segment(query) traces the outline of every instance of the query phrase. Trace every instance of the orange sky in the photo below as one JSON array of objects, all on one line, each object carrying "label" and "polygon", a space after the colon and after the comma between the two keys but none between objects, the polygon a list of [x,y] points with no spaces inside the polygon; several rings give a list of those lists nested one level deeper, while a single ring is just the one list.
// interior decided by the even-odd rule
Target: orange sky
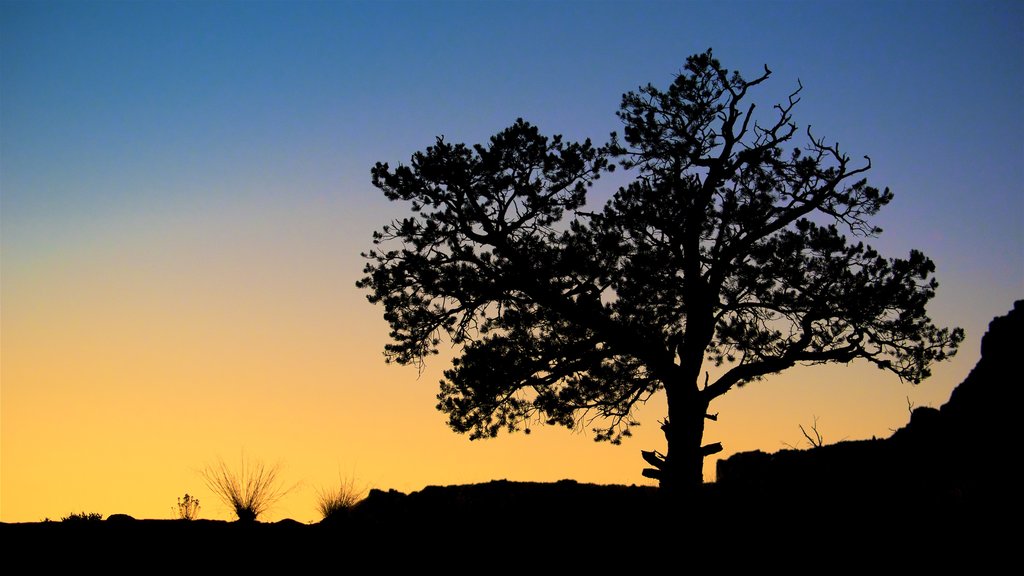
[{"label": "orange sky", "polygon": [[[551,481],[570,477],[584,482],[642,484],[640,449],[664,449],[656,421],[665,415],[660,397],[644,409],[638,434],[621,446],[594,443],[587,434],[540,427],[532,434],[472,442],[446,429],[443,416],[434,410],[436,385],[447,359],[438,356],[421,376],[413,368],[384,365],[381,354],[387,325],[354,287],[360,260],[340,250],[331,257],[307,257],[310,243],[337,242],[342,230],[362,230],[373,218],[326,202],[310,210],[268,205],[245,209],[237,219],[211,210],[191,212],[188,239],[179,238],[179,219],[160,214],[169,224],[139,221],[122,230],[98,232],[94,243],[74,246],[49,259],[5,264],[3,335],[3,521],[56,519],[73,511],[119,512],[147,518],[169,517],[177,497],[189,493],[203,501],[203,517],[231,517],[203,484],[198,471],[222,458],[231,466],[245,458],[280,464],[283,483],[299,485],[268,514],[268,519],[288,517],[304,521],[317,521],[316,492],[352,478],[361,486],[410,491],[432,484],[479,482],[497,479]],[[727,454],[750,449],[773,450],[805,443],[797,426],[817,423],[827,441],[882,436],[907,421],[907,398],[916,405],[940,405],[977,357],[977,347],[965,349],[957,362],[939,366],[936,377],[915,388],[868,366],[832,367],[795,371],[729,393],[714,406],[722,418],[708,426],[708,441],[723,441]],[[290,239],[271,234],[259,214],[274,214],[272,228],[303,231]],[[713,460],[708,460],[707,479],[714,479]]]}]

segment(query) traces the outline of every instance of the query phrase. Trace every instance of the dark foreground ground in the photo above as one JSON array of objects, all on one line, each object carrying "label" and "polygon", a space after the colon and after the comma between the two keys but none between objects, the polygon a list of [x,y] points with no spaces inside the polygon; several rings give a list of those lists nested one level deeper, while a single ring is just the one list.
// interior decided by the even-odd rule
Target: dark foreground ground
[{"label": "dark foreground ground", "polygon": [[427,488],[411,494],[375,491],[345,518],[310,525],[291,521],[247,524],[209,520],[153,520],[118,517],[95,521],[0,524],[0,545],[6,566],[30,566],[29,574],[71,569],[120,573],[210,572],[241,573],[437,573],[456,574],[557,573],[636,574],[653,570],[682,573],[708,569],[733,571],[753,568],[817,574],[848,573],[858,570],[886,573],[899,569],[922,573],[960,567],[980,574],[994,572],[1016,553],[1019,532],[1008,508],[993,511],[991,503],[966,502],[959,494],[918,496],[902,493],[886,498],[874,492],[836,494],[831,499],[814,489],[805,500],[790,494],[778,501],[736,493],[727,494],[710,484],[700,502],[677,510],[667,504],[654,487],[602,486],[565,481],[554,483],[521,483],[497,481],[478,485]]}]

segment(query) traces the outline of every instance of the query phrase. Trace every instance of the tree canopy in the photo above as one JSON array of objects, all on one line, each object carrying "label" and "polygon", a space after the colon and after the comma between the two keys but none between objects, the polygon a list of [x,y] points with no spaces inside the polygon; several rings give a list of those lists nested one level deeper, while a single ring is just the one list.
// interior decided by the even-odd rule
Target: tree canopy
[{"label": "tree canopy", "polygon": [[[905,258],[885,258],[865,241],[882,233],[870,220],[894,195],[867,183],[870,158],[857,160],[793,122],[801,85],[760,123],[748,93],[771,77],[769,68],[751,81],[722,67],[709,51],[691,56],[666,90],[649,85],[624,94],[618,114],[624,129],[600,146],[545,136],[522,118],[480,145],[446,143],[443,137],[398,167],[379,162],[371,169],[372,183],[391,200],[408,202],[411,214],[376,231],[360,286],[372,304],[381,304],[391,329],[386,358],[402,364],[422,364],[446,338],[460,351],[441,381],[437,408],[447,414],[451,428],[477,439],[525,429],[536,422],[571,427],[591,426],[597,439],[619,443],[636,423],[635,409],[655,394],[665,392],[669,411],[662,423],[668,450],[644,452],[645,474],[668,486],[700,484],[703,457],[721,449],[720,444],[701,445],[710,402],[734,388],[797,365],[864,360],[915,384],[930,375],[930,366],[955,354],[964,332],[935,326],[925,310],[937,287],[934,262],[915,249]],[[618,167],[631,177],[599,211],[586,208],[587,193],[601,175]]]}]

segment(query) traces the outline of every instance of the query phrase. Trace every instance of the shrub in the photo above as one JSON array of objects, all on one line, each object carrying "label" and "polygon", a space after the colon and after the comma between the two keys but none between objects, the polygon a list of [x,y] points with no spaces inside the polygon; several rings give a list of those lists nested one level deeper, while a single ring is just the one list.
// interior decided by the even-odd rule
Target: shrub
[{"label": "shrub", "polygon": [[102,514],[96,513],[87,513],[83,512],[81,513],[73,513],[67,516],[61,518],[61,522],[91,522],[102,521],[103,517]]},{"label": "shrub", "polygon": [[285,489],[280,485],[279,477],[280,465],[267,466],[261,462],[249,463],[243,455],[239,471],[232,471],[223,460],[219,460],[216,466],[207,466],[201,473],[208,487],[229,507],[240,522],[254,522],[275,503],[288,493],[291,489]]},{"label": "shrub", "polygon": [[178,519],[188,520],[192,520],[198,517],[200,506],[199,500],[186,493],[183,497],[178,497],[177,510]]},{"label": "shrub", "polygon": [[365,490],[356,488],[354,479],[340,479],[338,484],[332,487],[318,490],[317,509],[325,522],[337,521],[347,516],[352,507],[364,497]]}]

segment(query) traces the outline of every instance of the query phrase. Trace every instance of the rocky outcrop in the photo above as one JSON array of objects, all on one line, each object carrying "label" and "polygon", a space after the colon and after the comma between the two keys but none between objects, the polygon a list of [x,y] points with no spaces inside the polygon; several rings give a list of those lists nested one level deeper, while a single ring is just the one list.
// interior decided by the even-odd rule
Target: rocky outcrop
[{"label": "rocky outcrop", "polygon": [[758,451],[739,453],[718,462],[716,483],[723,492],[758,501],[774,498],[786,500],[829,497],[831,501],[844,501],[855,507],[870,500],[889,499],[906,505],[965,504],[984,506],[999,505],[1008,494],[1014,453],[1010,451],[1012,411],[1017,409],[1008,388],[1020,380],[1018,361],[1024,329],[1024,301],[1017,301],[1007,315],[994,318],[982,340],[980,360],[965,380],[954,389],[948,402],[938,409],[923,407],[913,410],[909,423],[887,438],[844,442],[803,450],[785,450],[770,454]]}]

